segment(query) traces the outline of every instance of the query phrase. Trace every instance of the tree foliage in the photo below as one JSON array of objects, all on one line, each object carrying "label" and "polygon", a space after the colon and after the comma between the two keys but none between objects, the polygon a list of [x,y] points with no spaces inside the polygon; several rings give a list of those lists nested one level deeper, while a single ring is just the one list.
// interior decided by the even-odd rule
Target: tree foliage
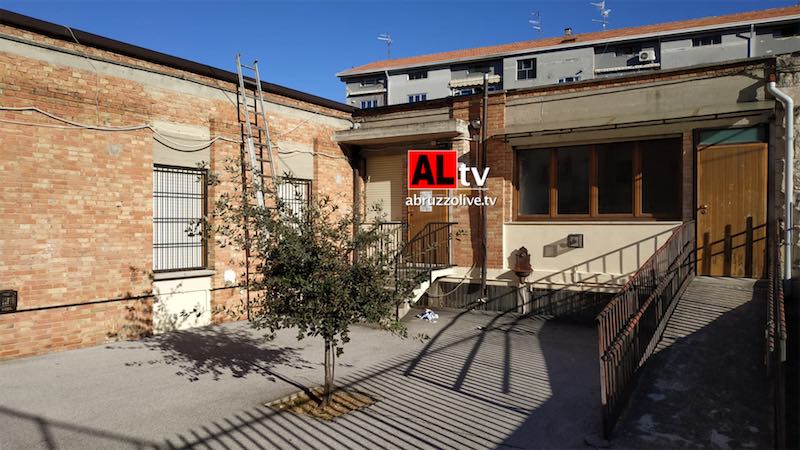
[{"label": "tree foliage", "polygon": [[234,195],[221,195],[215,209],[216,231],[232,239],[233,243],[249,250],[252,270],[247,288],[251,290],[250,319],[254,326],[274,333],[283,328],[297,329],[297,338],[321,337],[325,346],[325,367],[324,404],[328,403],[333,386],[335,359],[343,353],[345,344],[350,340],[350,328],[356,323],[369,323],[405,336],[405,328],[394,318],[397,305],[407,298],[413,283],[396,286],[394,261],[396,248],[391,242],[395,237],[381,226],[382,220],[368,224],[361,223],[358,212],[342,208],[328,197],[313,200],[300,211],[271,194],[266,197],[273,207],[260,208],[241,201]]}]

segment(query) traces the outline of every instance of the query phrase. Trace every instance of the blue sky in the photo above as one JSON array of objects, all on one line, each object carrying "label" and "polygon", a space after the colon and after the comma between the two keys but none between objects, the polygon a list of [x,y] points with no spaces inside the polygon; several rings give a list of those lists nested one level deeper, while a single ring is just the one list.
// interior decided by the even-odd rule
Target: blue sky
[{"label": "blue sky", "polygon": [[[388,32],[393,36],[392,57],[398,57],[560,35],[570,25],[576,33],[599,30],[601,25],[592,21],[599,13],[585,0],[515,1],[440,0],[418,1],[381,0],[363,1],[139,1],[107,1],[2,1],[0,7],[31,16],[229,70],[234,70],[234,55],[240,51],[247,60],[259,58],[263,79],[339,101],[343,100],[343,86],[335,76],[338,71],[386,57],[386,47],[376,39],[378,34]],[[797,4],[797,0],[770,1],[708,0],[606,0],[610,10],[610,28],[617,28]],[[534,32],[528,23],[532,11],[540,11],[543,24],[542,33]]]}]

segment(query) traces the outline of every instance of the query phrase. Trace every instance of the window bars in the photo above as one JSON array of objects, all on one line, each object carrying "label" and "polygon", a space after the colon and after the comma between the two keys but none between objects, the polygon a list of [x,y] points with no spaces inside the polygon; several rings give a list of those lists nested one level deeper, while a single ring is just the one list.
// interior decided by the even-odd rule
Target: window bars
[{"label": "window bars", "polygon": [[206,214],[207,182],[206,170],[157,165],[154,167],[153,186],[153,272],[165,272],[204,269],[207,265],[207,244],[203,230],[203,220]]},{"label": "window bars", "polygon": [[279,180],[277,188],[278,199],[285,205],[287,210],[298,217],[305,213],[306,209],[309,204],[311,197],[311,180],[284,177]]}]

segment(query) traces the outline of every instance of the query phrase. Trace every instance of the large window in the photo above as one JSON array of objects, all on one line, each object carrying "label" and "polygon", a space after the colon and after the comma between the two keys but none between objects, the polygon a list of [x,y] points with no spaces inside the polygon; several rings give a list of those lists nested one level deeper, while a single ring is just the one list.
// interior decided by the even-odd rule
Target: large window
[{"label": "large window", "polygon": [[559,215],[580,214],[589,214],[589,199],[590,157],[591,147],[571,147],[560,149],[556,154],[556,178],[555,182],[557,191],[557,210]]},{"label": "large window", "polygon": [[517,80],[536,79],[536,58],[530,58],[532,59],[517,60]]},{"label": "large window", "polygon": [[545,149],[517,150],[517,217],[524,220],[541,218],[584,219],[642,218],[674,220],[680,217],[680,189],[682,177],[681,162],[681,139],[659,139],[655,140],[623,142]]},{"label": "large window", "polygon": [[361,100],[361,109],[372,108],[378,107],[378,100],[374,99],[370,99],[372,100]]},{"label": "large window", "polygon": [[633,168],[634,146],[631,142],[610,145],[606,144],[596,146],[597,176],[598,204],[598,214],[633,214],[633,185],[634,179]]},{"label": "large window", "polygon": [[207,195],[206,172],[203,170],[155,165],[154,169],[153,184],[153,266],[154,272],[163,272],[202,269],[206,267],[206,243],[204,235],[201,231],[206,210],[206,199]]}]

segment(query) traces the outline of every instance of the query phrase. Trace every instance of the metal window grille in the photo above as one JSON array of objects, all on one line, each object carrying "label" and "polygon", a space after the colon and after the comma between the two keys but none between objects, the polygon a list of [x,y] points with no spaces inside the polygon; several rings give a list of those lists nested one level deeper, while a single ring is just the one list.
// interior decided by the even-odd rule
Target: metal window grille
[{"label": "metal window grille", "polygon": [[207,249],[205,233],[201,233],[203,221],[206,212],[207,184],[207,175],[205,170],[156,165],[154,169],[153,184],[153,272],[163,272],[202,269],[207,267]]},{"label": "metal window grille", "polygon": [[277,191],[279,200],[283,202],[291,213],[298,217],[305,213],[311,198],[311,180],[300,179],[284,177],[279,181]]}]

